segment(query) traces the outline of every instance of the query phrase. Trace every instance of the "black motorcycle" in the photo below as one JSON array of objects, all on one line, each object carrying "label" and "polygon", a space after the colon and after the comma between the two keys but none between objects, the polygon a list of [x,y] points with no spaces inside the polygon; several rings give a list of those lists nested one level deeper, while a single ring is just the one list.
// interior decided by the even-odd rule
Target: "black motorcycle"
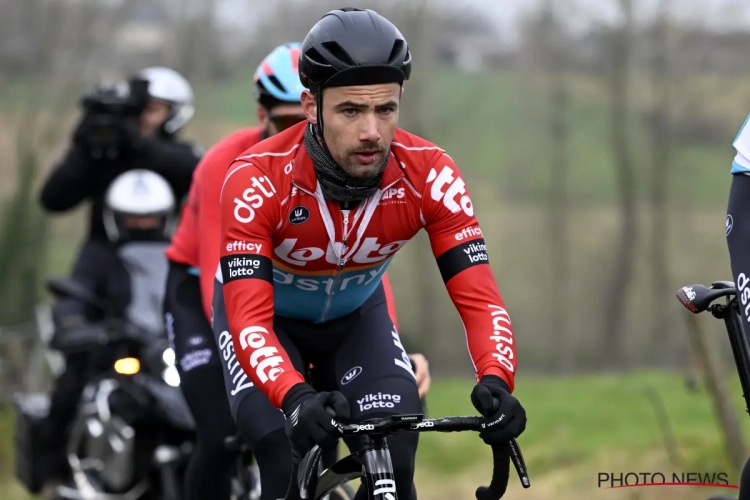
[{"label": "black motorcycle", "polygon": [[[123,500],[152,499],[177,500],[181,499],[184,470],[195,441],[194,421],[180,390],[173,350],[169,346],[166,336],[156,336],[131,323],[107,315],[107,304],[70,278],[53,278],[46,283],[48,288],[57,298],[70,297],[82,300],[104,312],[105,320],[98,328],[86,328],[66,335],[51,347],[62,352],[89,351],[97,361],[97,372],[89,374],[71,430],[67,446],[67,458],[72,478],[69,483],[56,487],[60,499],[81,499]],[[42,486],[34,455],[39,433],[39,423],[46,414],[48,403],[47,397],[36,394],[18,394],[15,399],[16,422],[15,437],[16,459],[16,475],[29,491],[37,493]]]}]

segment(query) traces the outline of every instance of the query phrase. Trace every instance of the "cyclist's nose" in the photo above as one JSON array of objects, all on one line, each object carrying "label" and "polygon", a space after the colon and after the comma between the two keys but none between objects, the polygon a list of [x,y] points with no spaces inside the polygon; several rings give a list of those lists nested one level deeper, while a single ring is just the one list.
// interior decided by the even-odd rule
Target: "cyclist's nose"
[{"label": "cyclist's nose", "polygon": [[380,134],[378,128],[378,121],[374,114],[368,114],[370,113],[364,115],[360,125],[359,140],[362,142],[378,142],[380,139]]}]

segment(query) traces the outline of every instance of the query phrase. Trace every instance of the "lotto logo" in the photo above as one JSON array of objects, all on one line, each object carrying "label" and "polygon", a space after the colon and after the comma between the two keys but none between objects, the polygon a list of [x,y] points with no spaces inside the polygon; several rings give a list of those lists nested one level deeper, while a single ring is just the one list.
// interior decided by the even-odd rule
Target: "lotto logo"
[{"label": "lotto logo", "polygon": [[[234,198],[235,207],[234,212],[234,216],[237,221],[241,223],[249,223],[255,218],[255,209],[260,208],[264,202],[264,198],[260,194],[256,193],[256,189],[260,191],[266,198],[270,198],[277,192],[266,175],[262,177],[252,177],[250,183],[252,187],[248,188],[243,192],[242,199]],[[268,187],[263,184],[267,183]]]},{"label": "lotto logo", "polygon": [[[445,165],[439,175],[433,167],[428,174],[427,183],[434,181],[430,191],[431,198],[438,202],[442,201],[443,205],[453,213],[457,213],[462,210],[466,215],[470,217],[474,215],[472,203],[467,193],[465,182],[460,178],[455,178],[453,169]],[[455,198],[461,195],[457,203]]]},{"label": "lotto logo", "polygon": [[250,356],[250,366],[256,370],[256,375],[263,385],[269,380],[276,381],[278,377],[284,370],[279,365],[283,362],[283,358],[278,354],[278,350],[272,346],[266,346],[266,337],[269,333],[266,328],[258,326],[251,326],[242,330],[239,335],[240,344],[244,352],[249,346],[253,351]]},{"label": "lotto logo", "polygon": [[[327,250],[315,247],[297,247],[297,238],[289,238],[280,243],[274,250],[274,254],[283,261],[298,266],[305,266],[307,262],[314,261],[324,257],[329,264],[338,264],[339,259],[329,241]],[[368,237],[363,240],[359,248],[350,260],[357,264],[370,264],[383,261],[390,257],[406,244],[410,240],[403,240],[383,245],[379,244],[376,237]],[[340,250],[342,243],[336,243]]]}]

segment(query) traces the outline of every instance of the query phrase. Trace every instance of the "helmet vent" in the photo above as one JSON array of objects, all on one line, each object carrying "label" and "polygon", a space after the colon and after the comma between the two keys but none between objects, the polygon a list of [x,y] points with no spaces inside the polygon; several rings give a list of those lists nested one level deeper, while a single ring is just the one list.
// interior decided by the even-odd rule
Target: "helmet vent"
[{"label": "helmet vent", "polygon": [[313,48],[311,48],[305,52],[306,58],[320,65],[328,66],[329,64],[317,50]]},{"label": "helmet vent", "polygon": [[350,66],[356,66],[355,62],[352,59],[346,51],[340,46],[338,42],[333,41],[322,42],[322,46],[326,48],[336,59],[345,63]]},{"label": "helmet vent", "polygon": [[271,83],[277,88],[283,92],[286,92],[286,90],[282,84],[280,82],[275,75],[270,75],[268,78]]},{"label": "helmet vent", "polygon": [[394,43],[393,47],[388,60],[389,64],[393,64],[395,63],[405,44],[403,40],[397,39]]}]

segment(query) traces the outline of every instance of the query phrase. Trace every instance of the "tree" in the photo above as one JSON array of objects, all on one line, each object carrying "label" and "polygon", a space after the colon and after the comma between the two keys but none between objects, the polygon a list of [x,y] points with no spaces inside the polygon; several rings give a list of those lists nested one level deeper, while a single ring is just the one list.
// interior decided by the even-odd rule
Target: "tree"
[{"label": "tree", "polygon": [[551,146],[549,152],[550,182],[547,201],[548,211],[549,256],[551,265],[550,314],[550,331],[555,332],[554,339],[553,359],[558,363],[557,369],[562,371],[572,359],[564,354],[568,345],[568,305],[566,300],[568,296],[570,247],[569,236],[568,194],[569,158],[568,145],[570,132],[567,117],[569,106],[569,93],[566,81],[566,65],[568,57],[566,50],[566,39],[559,17],[551,0],[545,3],[536,27],[539,33],[542,65],[544,69],[548,104],[548,132]]},{"label": "tree", "polygon": [[651,86],[653,95],[649,135],[651,140],[650,192],[651,230],[650,274],[652,285],[654,311],[652,329],[652,340],[663,339],[665,334],[669,329],[669,319],[668,308],[663,306],[666,300],[671,298],[669,263],[667,256],[667,246],[669,239],[669,209],[668,182],[671,169],[671,142],[670,119],[671,106],[670,85],[670,60],[668,52],[668,38],[669,22],[667,1],[661,1],[659,7],[659,14],[653,28],[651,67]]},{"label": "tree", "polygon": [[[0,165],[4,172],[4,177],[12,187],[4,198],[2,223],[0,227],[0,324],[12,324],[26,321],[33,316],[36,303],[39,297],[39,284],[45,271],[47,230],[46,218],[38,205],[36,191],[43,167],[51,158],[50,154],[68,132],[68,117],[75,102],[75,91],[80,88],[82,77],[90,67],[83,65],[65,65],[59,63],[73,52],[82,60],[94,55],[95,47],[87,45],[98,33],[102,25],[114,20],[119,10],[101,7],[94,2],[63,4],[55,2],[12,2],[3,11],[4,22],[21,24],[28,15],[29,4],[35,3],[35,21],[45,35],[40,44],[34,43],[33,48],[43,65],[30,64],[31,70],[22,74],[8,75],[6,84],[0,85],[0,105],[8,121],[1,124],[9,128],[2,134],[5,165]],[[95,61],[107,60],[90,57]]]},{"label": "tree", "polygon": [[610,104],[610,139],[613,152],[616,176],[620,220],[619,235],[615,238],[614,261],[605,287],[606,293],[602,310],[603,315],[602,322],[603,350],[601,358],[601,368],[613,368],[623,361],[621,355],[625,330],[624,325],[628,292],[633,279],[638,228],[635,187],[636,177],[632,155],[632,147],[628,129],[628,114],[630,106],[630,62],[633,19],[633,0],[619,0],[618,4],[622,18],[620,24],[609,31],[608,42],[609,63],[608,72],[608,85]]}]

